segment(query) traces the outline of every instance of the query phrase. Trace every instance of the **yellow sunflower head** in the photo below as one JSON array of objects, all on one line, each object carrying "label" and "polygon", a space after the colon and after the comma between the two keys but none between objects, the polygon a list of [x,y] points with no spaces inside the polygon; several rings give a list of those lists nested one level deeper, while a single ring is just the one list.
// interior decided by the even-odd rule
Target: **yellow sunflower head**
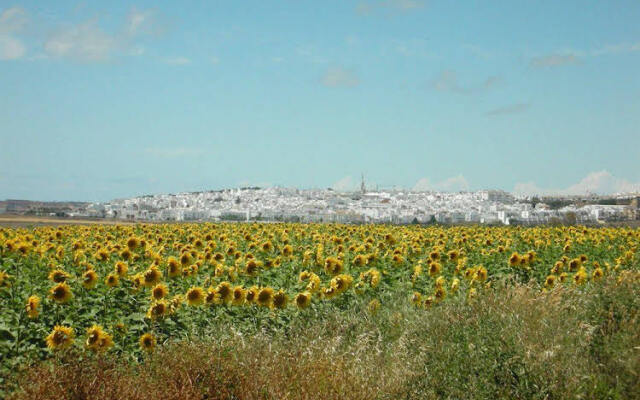
[{"label": "yellow sunflower head", "polygon": [[46,338],[47,347],[53,350],[59,350],[64,349],[70,347],[73,343],[75,335],[74,333],[74,329],[71,327],[56,325],[52,331]]}]

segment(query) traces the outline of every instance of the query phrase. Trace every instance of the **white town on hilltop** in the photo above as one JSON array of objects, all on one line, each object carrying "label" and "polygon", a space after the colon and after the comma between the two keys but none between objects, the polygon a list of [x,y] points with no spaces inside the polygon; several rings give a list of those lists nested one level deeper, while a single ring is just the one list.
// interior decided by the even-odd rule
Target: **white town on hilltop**
[{"label": "white town on hilltop", "polygon": [[90,204],[75,216],[83,216],[142,221],[264,221],[358,223],[426,224],[431,223],[451,224],[470,223],[484,224],[525,225],[557,223],[561,222],[591,224],[640,219],[639,203],[640,195],[552,197],[539,198],[517,197],[504,191],[492,190],[453,193],[443,192],[422,192],[391,190],[368,191],[363,184],[361,190],[356,192],[341,192],[330,189],[260,188],[242,188],[213,191],[150,195]]}]

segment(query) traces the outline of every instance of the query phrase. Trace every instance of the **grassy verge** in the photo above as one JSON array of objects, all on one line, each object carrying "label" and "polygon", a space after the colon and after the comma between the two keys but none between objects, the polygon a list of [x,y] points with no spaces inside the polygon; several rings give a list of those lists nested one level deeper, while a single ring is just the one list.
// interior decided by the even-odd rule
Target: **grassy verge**
[{"label": "grassy verge", "polygon": [[637,276],[617,282],[612,278],[600,284],[577,288],[562,287],[544,292],[533,286],[524,285],[499,287],[479,293],[472,301],[449,301],[428,310],[414,309],[406,305],[406,299],[388,299],[374,316],[366,311],[366,306],[294,320],[285,328],[239,332],[229,323],[214,324],[209,335],[199,340],[166,345],[140,362],[122,361],[113,356],[98,358],[82,353],[70,353],[34,366],[16,375],[18,390],[11,395],[13,399],[330,399],[530,398],[539,399],[625,399],[640,398],[640,283]]}]

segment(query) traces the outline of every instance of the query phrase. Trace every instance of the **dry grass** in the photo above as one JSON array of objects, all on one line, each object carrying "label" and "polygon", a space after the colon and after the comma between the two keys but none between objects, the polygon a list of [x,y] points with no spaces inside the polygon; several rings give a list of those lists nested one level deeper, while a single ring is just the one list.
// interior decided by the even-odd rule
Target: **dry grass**
[{"label": "dry grass", "polygon": [[618,284],[612,281],[583,290],[564,289],[542,292],[527,285],[486,291],[470,304],[451,301],[427,311],[408,309],[400,299],[374,316],[355,311],[323,316],[314,322],[294,323],[287,332],[240,334],[225,325],[200,342],[170,344],[138,364],[114,359],[82,359],[73,354],[35,366],[19,377],[20,391],[13,394],[14,399],[357,399],[463,398],[622,399],[640,398],[640,293],[637,280]]}]

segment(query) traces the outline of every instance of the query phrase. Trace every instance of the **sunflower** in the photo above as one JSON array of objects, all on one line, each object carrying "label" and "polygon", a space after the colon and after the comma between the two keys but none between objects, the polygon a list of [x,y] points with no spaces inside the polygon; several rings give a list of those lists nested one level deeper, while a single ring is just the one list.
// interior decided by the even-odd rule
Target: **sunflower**
[{"label": "sunflower", "polygon": [[246,262],[245,267],[245,273],[250,276],[255,276],[258,272],[258,264],[255,259],[250,259]]},{"label": "sunflower", "polygon": [[233,296],[232,304],[238,306],[238,305],[242,305],[245,301],[246,293],[245,289],[241,286],[236,286],[233,290]]},{"label": "sunflower", "polygon": [[120,257],[125,260],[129,260],[131,259],[133,255],[129,249],[125,249],[120,253]]},{"label": "sunflower", "polygon": [[570,260],[568,265],[569,269],[569,271],[574,272],[576,271],[581,267],[582,263],[579,257],[574,259]]},{"label": "sunflower", "polygon": [[281,289],[273,295],[273,306],[278,309],[284,309],[287,305],[288,301],[288,297],[286,293]]},{"label": "sunflower", "polygon": [[94,325],[87,329],[87,338],[85,343],[86,347],[94,351],[104,351],[111,347],[113,343],[112,337],[104,331],[102,327],[98,325]]},{"label": "sunflower", "polygon": [[295,304],[299,309],[303,309],[309,306],[311,302],[311,298],[312,296],[310,292],[306,291],[297,294],[294,299]]},{"label": "sunflower", "polygon": [[272,288],[268,287],[263,287],[265,288],[260,289],[255,300],[258,305],[266,307],[272,307],[274,291]]},{"label": "sunflower", "polygon": [[151,304],[147,313],[147,318],[154,320],[164,317],[169,311],[169,306],[165,300],[159,300]]},{"label": "sunflower", "polygon": [[584,268],[580,268],[574,275],[573,278],[574,282],[576,285],[580,285],[586,282],[587,276],[587,274]]},{"label": "sunflower", "polygon": [[342,293],[348,289],[351,284],[353,280],[353,276],[346,274],[340,274],[331,279],[330,286],[335,289],[336,294]]},{"label": "sunflower", "polygon": [[61,282],[63,283],[59,283],[50,289],[49,293],[49,297],[55,301],[59,303],[65,303],[69,301],[73,296],[71,290],[69,286],[66,282]]},{"label": "sunflower", "polygon": [[180,256],[180,263],[184,268],[184,266],[188,266],[191,262],[191,256],[187,251]]},{"label": "sunflower", "polygon": [[173,257],[169,257],[168,262],[168,274],[171,279],[180,275],[181,268],[181,264],[180,263],[177,259]]},{"label": "sunflower", "polygon": [[458,278],[454,278],[452,281],[451,288],[451,292],[456,293],[459,288],[460,281]]},{"label": "sunflower", "polygon": [[130,237],[127,241],[126,246],[127,244],[128,249],[132,251],[136,249],[140,244],[140,240],[138,238],[134,237]]},{"label": "sunflower", "polygon": [[156,345],[156,339],[154,335],[150,333],[146,333],[141,336],[139,340],[140,346],[145,351],[149,352],[153,351]]},{"label": "sunflower", "polygon": [[364,255],[360,254],[357,254],[359,255],[355,256],[352,262],[355,266],[361,267],[367,264],[367,259]]},{"label": "sunflower", "polygon": [[88,269],[82,276],[82,284],[85,289],[89,289],[94,288],[96,284],[98,279],[97,273],[92,269]]},{"label": "sunflower", "polygon": [[254,303],[257,297],[259,291],[259,287],[253,286],[247,290],[245,298],[245,303],[248,304]]},{"label": "sunflower", "polygon": [[510,256],[509,261],[509,265],[513,267],[521,264],[521,259],[520,255],[516,252],[515,252]]},{"label": "sunflower", "polygon": [[118,261],[115,265],[114,270],[116,274],[120,277],[124,277],[126,276],[128,271],[128,264],[122,261]]},{"label": "sunflower", "polygon": [[233,296],[233,291],[229,282],[225,281],[222,281],[216,288],[217,298],[220,302],[224,303],[228,303],[232,300]]},{"label": "sunflower", "polygon": [[70,277],[70,275],[63,270],[61,269],[56,269],[51,271],[48,277],[49,279],[50,280],[56,283],[61,283],[67,281]]},{"label": "sunflower", "polygon": [[204,290],[200,287],[191,287],[187,292],[185,297],[187,302],[190,306],[197,306],[201,305],[204,301],[205,297]]},{"label": "sunflower", "polygon": [[598,280],[604,276],[604,272],[602,268],[598,267],[597,268],[596,267],[592,273],[592,276],[593,280]]},{"label": "sunflower", "polygon": [[36,296],[37,295],[32,295],[27,299],[26,306],[26,311],[29,318],[33,319],[38,317],[39,313],[39,312],[38,308],[41,300],[40,297]]},{"label": "sunflower", "polygon": [[436,289],[434,293],[434,296],[437,301],[442,301],[446,296],[446,290],[443,288],[445,287],[439,286],[441,287],[436,287]]},{"label": "sunflower", "polygon": [[157,284],[161,280],[162,276],[162,271],[161,273],[155,264],[149,267],[143,274],[143,285],[147,287],[151,287]]},{"label": "sunflower", "polygon": [[166,297],[168,293],[168,289],[166,285],[162,283],[158,283],[151,291],[151,295],[152,299],[157,300],[164,299],[162,298]]},{"label": "sunflower", "polygon": [[436,262],[432,262],[429,266],[429,275],[432,277],[434,277],[440,274],[442,267],[440,263]]},{"label": "sunflower", "polygon": [[334,257],[327,257],[325,261],[325,263],[324,268],[326,273],[330,275],[337,275],[341,273],[343,268],[343,264],[342,261]]},{"label": "sunflower", "polygon": [[309,279],[312,275],[311,271],[305,270],[299,273],[299,282],[303,282]]},{"label": "sunflower", "polygon": [[551,274],[553,275],[548,275],[545,280],[544,286],[549,289],[550,288],[554,287],[557,276],[556,278],[556,275]]},{"label": "sunflower", "polygon": [[309,282],[306,287],[306,290],[311,292],[313,293],[317,292],[320,288],[321,281],[319,276],[314,273],[313,272],[310,278],[309,277]]},{"label": "sunflower", "polygon": [[73,342],[75,336],[73,327],[71,327],[56,325],[50,334],[46,338],[47,347],[53,350],[59,350],[67,348],[71,346]]},{"label": "sunflower", "polygon": [[487,269],[482,266],[478,266],[480,267],[477,267],[473,277],[473,280],[478,282],[482,282],[486,281],[488,274]]},{"label": "sunflower", "polygon": [[421,293],[417,292],[414,292],[411,297],[411,301],[415,306],[419,306],[421,302],[421,297],[422,297]]},{"label": "sunflower", "polygon": [[106,277],[105,282],[106,286],[109,286],[107,287],[112,288],[118,286],[119,282],[119,278],[118,274],[114,273],[111,273]]}]

